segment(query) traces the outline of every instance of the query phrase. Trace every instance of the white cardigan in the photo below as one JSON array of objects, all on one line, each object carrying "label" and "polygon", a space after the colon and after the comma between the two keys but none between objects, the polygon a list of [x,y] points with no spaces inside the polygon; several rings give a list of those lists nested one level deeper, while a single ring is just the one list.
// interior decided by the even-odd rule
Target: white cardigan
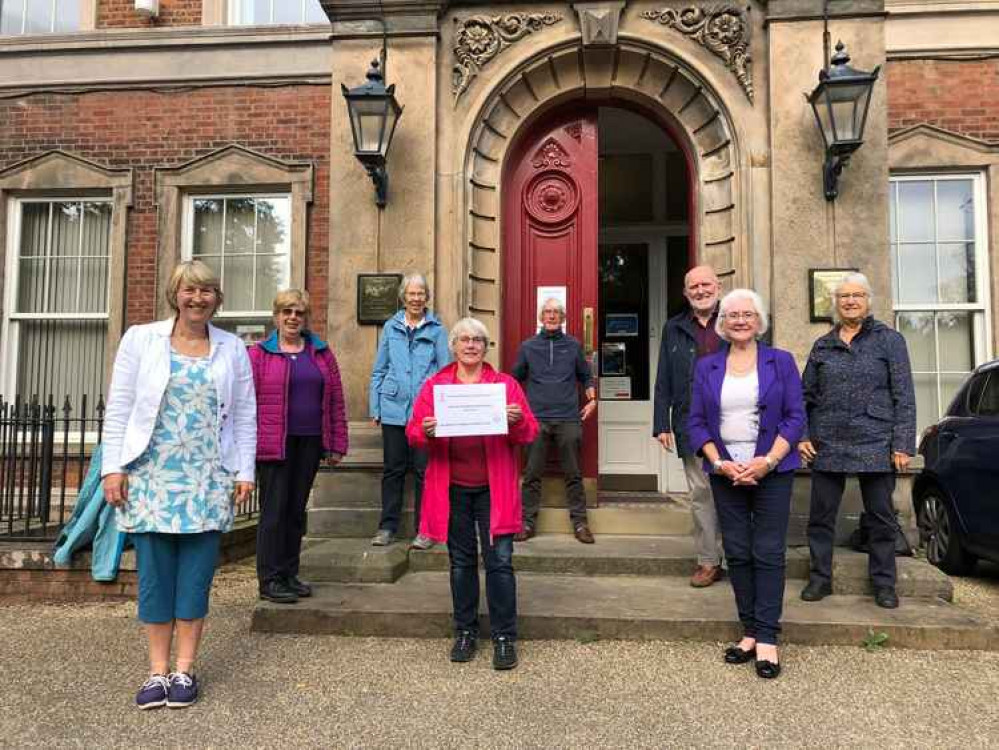
[{"label": "white cardigan", "polygon": [[[126,472],[129,464],[142,455],[149,443],[170,375],[170,337],[175,323],[173,318],[153,323],[133,326],[127,330],[120,343],[114,365],[104,421],[102,475]],[[256,401],[252,370],[245,346],[239,338],[209,324],[210,366],[218,398],[217,423],[220,427],[219,440],[223,468],[236,473],[238,481],[253,482],[255,477],[256,431]]]}]

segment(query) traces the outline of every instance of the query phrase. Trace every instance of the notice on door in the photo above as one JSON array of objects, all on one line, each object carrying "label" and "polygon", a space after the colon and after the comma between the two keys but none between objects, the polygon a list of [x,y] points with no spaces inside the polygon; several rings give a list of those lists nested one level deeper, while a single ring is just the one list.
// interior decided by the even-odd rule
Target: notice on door
[{"label": "notice on door", "polygon": [[631,400],[631,377],[601,377],[599,380],[599,396],[601,400]]}]

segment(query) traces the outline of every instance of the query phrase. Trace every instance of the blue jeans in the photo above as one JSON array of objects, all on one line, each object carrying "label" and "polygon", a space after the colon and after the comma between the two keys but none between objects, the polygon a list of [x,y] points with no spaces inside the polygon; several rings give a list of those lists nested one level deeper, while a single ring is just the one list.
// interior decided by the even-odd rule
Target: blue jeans
[{"label": "blue jeans", "polygon": [[456,631],[469,631],[478,635],[478,612],[480,588],[477,560],[480,541],[486,576],[486,593],[492,639],[502,635],[516,639],[516,582],[512,562],[513,534],[497,536],[490,542],[490,496],[488,487],[465,487],[452,485],[450,489],[450,511],[447,543],[450,562],[450,581]]},{"label": "blue jeans", "polygon": [[754,638],[761,644],[776,644],[780,629],[786,569],[786,544],[793,476],[793,471],[767,475],[757,486],[735,486],[726,478],[714,475],[710,478],[730,576],[739,616],[746,637]]}]

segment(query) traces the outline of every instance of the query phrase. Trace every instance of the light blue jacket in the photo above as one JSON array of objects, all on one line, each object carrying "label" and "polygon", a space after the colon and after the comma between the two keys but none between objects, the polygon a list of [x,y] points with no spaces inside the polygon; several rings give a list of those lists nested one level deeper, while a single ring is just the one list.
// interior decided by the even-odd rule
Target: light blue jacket
[{"label": "light blue jacket", "polygon": [[369,410],[371,418],[380,420],[384,424],[405,426],[411,414],[414,400],[425,380],[452,361],[446,332],[441,322],[428,310],[423,324],[411,335],[406,326],[404,311],[399,311],[384,325],[369,387]]},{"label": "light blue jacket", "polygon": [[56,566],[63,567],[70,565],[74,553],[88,546],[92,546],[91,566],[93,579],[97,581],[112,581],[116,578],[127,534],[118,531],[115,521],[115,509],[105,502],[100,471],[102,455],[102,446],[98,445],[91,458],[90,467],[80,490],[72,517],[64,526],[54,546],[53,561]]}]

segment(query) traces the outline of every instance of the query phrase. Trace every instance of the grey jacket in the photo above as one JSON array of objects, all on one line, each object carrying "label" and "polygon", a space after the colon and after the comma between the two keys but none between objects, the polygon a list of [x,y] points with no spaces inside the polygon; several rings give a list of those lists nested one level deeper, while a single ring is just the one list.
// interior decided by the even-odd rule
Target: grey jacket
[{"label": "grey jacket", "polygon": [[907,348],[903,336],[883,323],[868,317],[848,347],[840,338],[838,325],[814,343],[803,374],[803,392],[808,419],[808,435],[817,453],[812,468],[821,471],[851,473],[893,471],[892,453],[896,451],[914,455],[916,447],[916,412],[914,388]]}]

